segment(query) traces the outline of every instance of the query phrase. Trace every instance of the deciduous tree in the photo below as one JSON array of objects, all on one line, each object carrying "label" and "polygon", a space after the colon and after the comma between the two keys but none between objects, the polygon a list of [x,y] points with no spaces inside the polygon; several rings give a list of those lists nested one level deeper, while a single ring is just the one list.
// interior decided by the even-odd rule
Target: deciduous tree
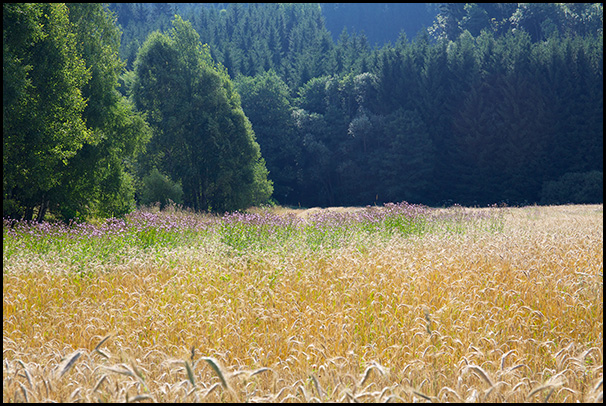
[{"label": "deciduous tree", "polygon": [[138,109],[145,112],[154,132],[143,167],[148,171],[156,167],[183,185],[184,204],[194,209],[219,211],[240,209],[266,201],[272,193],[272,184],[267,179],[267,170],[249,121],[242,110],[240,98],[224,68],[214,63],[208,47],[201,44],[199,36],[189,23],[177,16],[173,21],[173,29],[167,34],[156,32],[150,35],[142,47],[135,63],[136,77],[133,86],[133,97]]}]

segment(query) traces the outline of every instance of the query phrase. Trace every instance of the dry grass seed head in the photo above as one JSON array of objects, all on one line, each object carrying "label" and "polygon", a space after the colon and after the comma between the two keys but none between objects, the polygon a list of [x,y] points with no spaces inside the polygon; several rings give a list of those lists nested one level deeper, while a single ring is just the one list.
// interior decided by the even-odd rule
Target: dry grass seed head
[{"label": "dry grass seed head", "polygon": [[67,371],[71,368],[80,357],[82,355],[82,351],[76,351],[64,358],[64,360],[57,368],[58,374],[59,374],[58,378],[60,378],[64,376]]}]

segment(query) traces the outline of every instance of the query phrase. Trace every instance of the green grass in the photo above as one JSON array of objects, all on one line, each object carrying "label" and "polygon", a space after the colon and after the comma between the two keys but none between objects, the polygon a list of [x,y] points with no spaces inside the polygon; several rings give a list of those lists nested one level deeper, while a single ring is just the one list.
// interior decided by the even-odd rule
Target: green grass
[{"label": "green grass", "polygon": [[308,218],[301,218],[292,213],[280,214],[267,210],[256,213],[230,213],[221,217],[170,210],[165,212],[135,212],[124,220],[112,219],[90,223],[23,223],[5,220],[3,231],[3,258],[5,262],[40,260],[54,262],[61,268],[85,272],[89,269],[119,265],[141,256],[163,260],[168,252],[187,246],[211,247],[238,255],[254,252],[275,252],[301,249],[316,252],[353,246],[362,251],[375,244],[388,241],[395,236],[407,238],[432,233],[458,234],[483,230],[502,232],[503,216],[493,209],[482,215],[472,214],[459,207],[446,210],[434,210],[421,206],[402,204],[382,207],[369,207],[349,212],[323,211],[315,213]]}]

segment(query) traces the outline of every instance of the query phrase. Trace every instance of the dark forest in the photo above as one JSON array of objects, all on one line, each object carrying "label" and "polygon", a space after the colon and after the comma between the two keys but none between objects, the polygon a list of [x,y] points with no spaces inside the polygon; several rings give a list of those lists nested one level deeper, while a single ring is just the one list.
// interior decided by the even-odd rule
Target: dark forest
[{"label": "dark forest", "polygon": [[603,9],[601,3],[563,3],[319,4],[199,3],[3,4],[3,216],[42,220],[49,212],[61,219],[90,216],[121,216],[141,204],[177,202],[195,210],[228,211],[264,204],[292,206],[359,206],[405,201],[433,206],[460,205],[601,203],[603,199]]}]

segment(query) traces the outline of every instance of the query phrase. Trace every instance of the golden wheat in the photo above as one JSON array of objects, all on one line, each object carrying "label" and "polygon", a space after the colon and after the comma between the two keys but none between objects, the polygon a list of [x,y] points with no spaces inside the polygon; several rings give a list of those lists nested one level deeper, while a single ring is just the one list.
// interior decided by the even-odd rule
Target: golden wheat
[{"label": "golden wheat", "polygon": [[335,249],[314,251],[291,248],[234,255],[220,247],[195,244],[148,254],[136,251],[125,263],[102,267],[88,276],[78,276],[60,267],[67,265],[50,254],[31,259],[19,257],[3,266],[3,402],[60,402],[244,402],[362,401],[367,402],[455,401],[508,402],[595,402],[603,399],[603,210],[602,205],[506,208],[503,232],[439,233],[368,241]]}]

